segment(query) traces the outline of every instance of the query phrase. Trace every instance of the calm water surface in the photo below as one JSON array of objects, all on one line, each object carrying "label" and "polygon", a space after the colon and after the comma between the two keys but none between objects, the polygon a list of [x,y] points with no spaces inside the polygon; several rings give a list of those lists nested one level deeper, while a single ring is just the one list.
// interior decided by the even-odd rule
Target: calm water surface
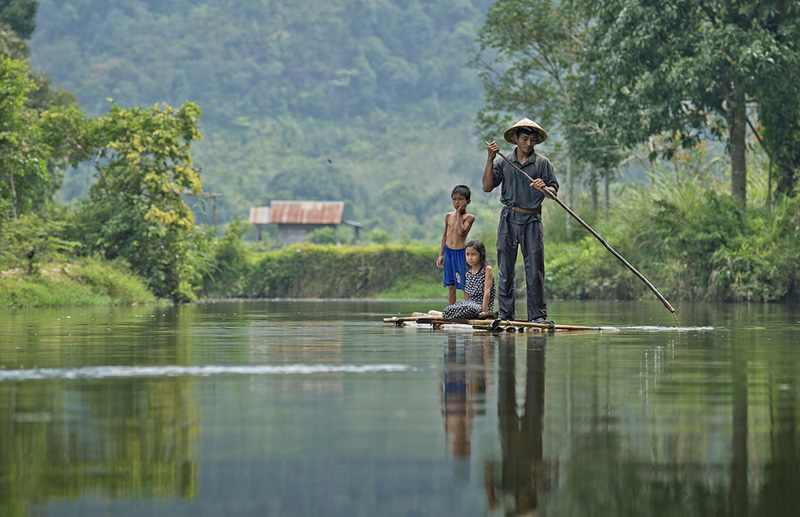
[{"label": "calm water surface", "polygon": [[301,515],[550,515],[557,516],[654,515],[799,515],[800,503],[800,305],[677,305],[678,321],[659,303],[550,303],[550,316],[559,323],[618,326],[620,332],[487,334],[395,327],[382,323],[382,317],[441,307],[419,302],[236,302],[162,308],[0,310],[0,516],[186,516]]}]

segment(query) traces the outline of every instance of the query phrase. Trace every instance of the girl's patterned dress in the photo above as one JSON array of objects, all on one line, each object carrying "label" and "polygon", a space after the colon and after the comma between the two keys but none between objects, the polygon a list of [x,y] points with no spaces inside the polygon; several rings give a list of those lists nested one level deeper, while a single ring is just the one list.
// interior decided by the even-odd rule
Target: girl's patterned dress
[{"label": "girl's patterned dress", "polygon": [[[485,280],[485,265],[475,274],[471,273],[471,268],[468,268],[465,278],[465,286],[464,290],[469,299],[449,306],[444,309],[442,314],[443,318],[454,319],[472,319],[477,317],[482,311]],[[490,298],[488,304],[488,311],[493,311],[496,290],[495,281],[493,278],[490,293]]]}]

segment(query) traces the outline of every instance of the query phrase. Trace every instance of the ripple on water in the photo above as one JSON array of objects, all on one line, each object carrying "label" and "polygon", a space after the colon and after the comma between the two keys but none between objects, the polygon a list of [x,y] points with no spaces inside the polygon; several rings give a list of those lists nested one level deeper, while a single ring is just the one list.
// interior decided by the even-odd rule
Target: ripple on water
[{"label": "ripple on water", "polygon": [[143,377],[207,376],[222,375],[267,375],[339,373],[407,372],[413,369],[407,365],[393,364],[352,365],[293,364],[291,365],[217,365],[195,366],[107,366],[76,368],[60,368],[0,370],[0,381],[17,381],[51,379],[89,379]]}]

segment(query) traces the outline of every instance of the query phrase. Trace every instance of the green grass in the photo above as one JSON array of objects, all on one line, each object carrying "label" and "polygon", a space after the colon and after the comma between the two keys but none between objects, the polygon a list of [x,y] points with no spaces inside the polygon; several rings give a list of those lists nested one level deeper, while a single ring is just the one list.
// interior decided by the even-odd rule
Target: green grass
[{"label": "green grass", "polygon": [[24,273],[20,270],[7,270],[0,279],[0,307],[17,307],[101,306],[116,305],[148,304],[157,302],[156,298],[147,288],[143,281],[127,270],[124,266],[114,263],[102,263],[90,260],[77,264],[51,264],[41,265],[37,271],[31,274]]},{"label": "green grass", "polygon": [[382,299],[438,299],[446,303],[448,294],[448,290],[439,283],[432,283],[428,281],[420,279],[405,279],[397,281],[395,285],[390,289],[379,293],[376,297]]}]

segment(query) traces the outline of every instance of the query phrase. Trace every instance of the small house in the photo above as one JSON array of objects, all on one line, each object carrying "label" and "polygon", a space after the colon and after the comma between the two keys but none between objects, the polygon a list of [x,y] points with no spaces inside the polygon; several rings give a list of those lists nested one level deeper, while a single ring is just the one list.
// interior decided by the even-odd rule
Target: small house
[{"label": "small house", "polygon": [[265,224],[276,224],[278,229],[276,246],[284,246],[305,241],[309,233],[320,228],[329,227],[335,228],[342,224],[354,227],[355,240],[358,240],[358,233],[362,225],[356,222],[347,220],[343,218],[344,203],[340,201],[272,201],[270,207],[250,207],[250,223],[256,225],[259,241],[261,232],[260,225]]},{"label": "small house", "polygon": [[258,206],[256,207],[250,207],[249,224],[255,227],[257,235],[256,237],[258,242],[260,242],[262,237],[262,229],[263,225],[269,224],[270,211],[270,207],[266,206]]}]

